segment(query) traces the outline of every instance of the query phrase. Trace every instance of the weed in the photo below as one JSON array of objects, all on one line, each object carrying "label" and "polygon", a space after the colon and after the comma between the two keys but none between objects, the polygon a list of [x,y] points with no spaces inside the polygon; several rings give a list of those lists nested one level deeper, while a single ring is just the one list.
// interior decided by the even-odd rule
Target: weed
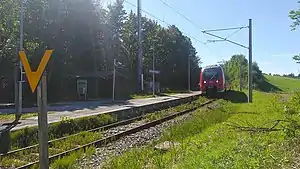
[{"label": "weed", "polygon": [[[229,112],[223,112],[224,109],[220,108],[217,112],[197,110],[195,117],[191,120],[175,126],[165,131],[162,137],[159,142],[170,140],[180,142],[182,146],[172,149],[168,152],[164,153],[160,151],[153,150],[153,146],[156,142],[152,144],[145,148],[138,149],[134,149],[130,151],[124,153],[122,156],[113,158],[113,159],[104,165],[104,168],[144,168],[142,167],[149,168],[172,168],[172,165],[178,161],[184,158],[185,153],[184,153],[183,149],[187,149],[187,145],[182,144],[185,139],[195,134],[199,133],[206,128],[216,123],[221,122],[225,120],[229,117]],[[219,103],[225,106],[225,102]]]},{"label": "weed", "polygon": [[76,164],[77,164],[77,160],[80,159],[81,155],[83,154],[83,150],[80,150],[76,152],[71,154],[71,155],[64,157],[55,161],[51,164],[51,168],[56,169],[68,169],[75,168]]},{"label": "weed", "polygon": [[[113,117],[107,114],[102,114],[98,116],[93,116],[76,119],[71,119],[67,117],[62,117],[62,121],[49,125],[49,139],[54,139],[73,134],[90,129],[99,127],[113,122],[117,120],[113,118]],[[12,144],[12,149],[22,148],[28,146],[33,145],[38,143],[38,128],[36,127],[26,127],[26,128],[12,132],[11,131],[10,136]]]},{"label": "weed", "polygon": [[3,167],[17,167],[27,164],[27,163],[26,161],[22,161],[18,159],[13,159],[9,157],[4,157],[0,159],[0,166]]}]

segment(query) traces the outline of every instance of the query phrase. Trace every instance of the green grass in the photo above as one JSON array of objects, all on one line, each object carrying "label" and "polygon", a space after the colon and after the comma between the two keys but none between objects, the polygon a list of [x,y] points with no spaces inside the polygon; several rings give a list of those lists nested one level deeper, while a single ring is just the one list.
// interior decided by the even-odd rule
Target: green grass
[{"label": "green grass", "polygon": [[[94,127],[92,125],[111,122],[111,116],[107,115],[101,115],[100,117],[92,119],[92,117],[88,119],[83,119],[80,121],[75,121],[72,119],[65,118],[55,126],[51,126],[49,130],[51,134],[50,135],[50,139],[55,137],[68,135],[72,132],[78,131],[79,130],[78,126],[85,127],[86,130]],[[96,132],[87,132],[85,131],[75,136],[72,136],[64,140],[59,141],[51,143],[49,147],[49,156],[71,149],[87,144],[102,138],[102,131]],[[19,166],[25,162],[30,162],[38,160],[38,146],[34,149],[27,150],[16,154],[14,154],[4,158],[0,158],[0,166],[5,166],[9,167],[13,165]],[[36,143],[37,139],[37,134],[34,128],[28,128],[25,130],[20,130],[15,133],[20,140],[14,141],[14,149],[24,147],[24,141],[26,145],[32,145]],[[191,102],[191,104],[188,103],[173,107],[160,111],[157,111],[151,114],[153,115],[147,117],[146,119],[154,120],[158,118],[172,113],[177,112],[190,108],[198,106],[206,100],[205,98],[201,97],[198,100]],[[68,168],[71,166],[75,168],[77,164],[75,160],[79,158],[80,153],[73,153],[72,155],[62,159],[57,160],[53,164],[54,168]],[[92,151],[85,151],[88,156],[92,156]],[[24,161],[15,161],[11,159],[21,159]],[[79,129],[83,131],[83,128]],[[11,136],[14,138],[17,136]],[[81,124],[84,123],[85,125]]]},{"label": "green grass", "polygon": [[[76,119],[65,119],[59,122],[53,123],[49,125],[49,139],[54,139],[73,134],[77,133],[102,126],[116,121],[117,119],[108,114],[102,114],[100,115],[91,116],[87,117],[84,117]],[[38,127],[36,126],[34,127],[29,127],[11,132],[10,131],[11,149],[13,150],[36,144],[38,144]]]},{"label": "green grass", "polygon": [[284,92],[292,92],[296,90],[299,90],[300,88],[300,79],[296,79],[287,77],[275,76],[265,75],[265,76],[269,82],[270,83],[278,87],[279,88]]},{"label": "green grass", "polygon": [[[15,114],[0,114],[0,120],[14,120],[15,118]],[[21,116],[21,120],[28,118],[37,116],[39,114],[35,113],[27,113],[25,114],[24,114]]]},{"label": "green grass", "polygon": [[167,152],[161,152],[153,149],[154,143],[144,148],[133,149],[124,153],[120,156],[114,158],[106,164],[104,168],[112,168],[116,169],[121,168],[179,168],[249,168],[288,168],[292,158],[291,153],[292,147],[282,131],[258,133],[258,132],[244,132],[233,130],[226,124],[236,123],[243,126],[250,126],[269,127],[273,126],[275,120],[284,118],[283,114],[274,110],[273,97],[276,94],[258,92],[254,92],[253,104],[243,103],[232,103],[224,101],[218,101],[219,107],[215,110],[198,110],[192,119],[175,126],[170,129],[165,131],[159,142],[167,141],[175,141],[181,144],[178,148],[173,148]]},{"label": "green grass", "polygon": [[149,98],[153,98],[153,95],[151,94],[134,94],[130,95],[130,98],[135,99]]},{"label": "green grass", "polygon": [[[78,135],[71,137],[67,138],[67,139],[50,144],[49,149],[49,156],[51,156],[68,150],[73,149],[79,146],[82,146],[102,138],[102,132],[100,131],[98,132],[92,133],[87,132],[83,132]],[[3,157],[5,158],[0,157],[0,166],[7,167],[15,166],[18,167],[22,165],[26,164],[30,162],[37,161],[39,157],[38,154],[38,147],[36,147],[36,148],[24,151],[14,154]],[[61,159],[58,160],[53,164],[56,168],[56,166],[60,166],[59,169],[64,166],[75,165],[76,163],[76,159],[80,158],[82,155],[81,151],[79,152],[73,153],[70,157],[66,157],[65,160]],[[96,148],[92,147],[88,148],[86,152],[87,156],[91,156]],[[22,161],[17,160],[22,158]]]}]

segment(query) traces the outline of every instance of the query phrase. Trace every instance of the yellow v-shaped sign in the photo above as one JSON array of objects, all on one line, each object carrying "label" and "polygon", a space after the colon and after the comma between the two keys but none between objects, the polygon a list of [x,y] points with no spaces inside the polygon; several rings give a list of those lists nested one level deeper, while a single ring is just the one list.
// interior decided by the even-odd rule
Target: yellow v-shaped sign
[{"label": "yellow v-shaped sign", "polygon": [[29,64],[28,60],[24,51],[20,51],[19,53],[20,59],[24,67],[24,69],[32,91],[33,94],[38,84],[43,73],[48,62],[53,51],[54,50],[46,50],[38,67],[37,71],[32,71],[31,67]]}]

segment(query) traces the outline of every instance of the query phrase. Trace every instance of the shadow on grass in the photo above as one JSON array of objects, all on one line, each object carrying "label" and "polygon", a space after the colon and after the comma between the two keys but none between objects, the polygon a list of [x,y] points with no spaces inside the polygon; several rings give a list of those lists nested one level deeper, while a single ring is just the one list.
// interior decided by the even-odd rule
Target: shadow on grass
[{"label": "shadow on grass", "polygon": [[232,91],[226,91],[228,92],[224,93],[223,98],[224,100],[229,101],[233,103],[244,103],[248,102],[248,98],[246,94],[244,92],[236,91],[230,90]]},{"label": "shadow on grass", "polygon": [[282,90],[276,86],[268,82],[268,80],[265,80],[257,84],[257,89],[264,92],[281,92]]}]

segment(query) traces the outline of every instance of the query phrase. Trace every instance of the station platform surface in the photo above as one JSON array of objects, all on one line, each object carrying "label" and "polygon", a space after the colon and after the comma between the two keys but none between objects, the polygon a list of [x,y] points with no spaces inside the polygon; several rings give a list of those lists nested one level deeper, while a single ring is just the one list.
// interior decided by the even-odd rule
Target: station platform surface
[{"label": "station platform surface", "polygon": [[[74,102],[60,105],[56,106],[48,106],[48,124],[60,121],[62,117],[77,118],[107,113],[116,111],[121,110],[130,109],[130,108],[153,104],[166,101],[174,100],[191,96],[196,95],[200,95],[202,92],[197,91],[193,92],[187,93],[182,93],[169,96],[164,96],[149,98],[132,99],[123,101],[96,101]],[[38,126],[38,117],[32,117],[22,120],[21,119],[19,124],[11,130],[11,131],[21,129],[27,127]],[[14,113],[15,109],[0,109],[0,114]],[[22,112],[37,112],[37,107],[27,108]]]}]

